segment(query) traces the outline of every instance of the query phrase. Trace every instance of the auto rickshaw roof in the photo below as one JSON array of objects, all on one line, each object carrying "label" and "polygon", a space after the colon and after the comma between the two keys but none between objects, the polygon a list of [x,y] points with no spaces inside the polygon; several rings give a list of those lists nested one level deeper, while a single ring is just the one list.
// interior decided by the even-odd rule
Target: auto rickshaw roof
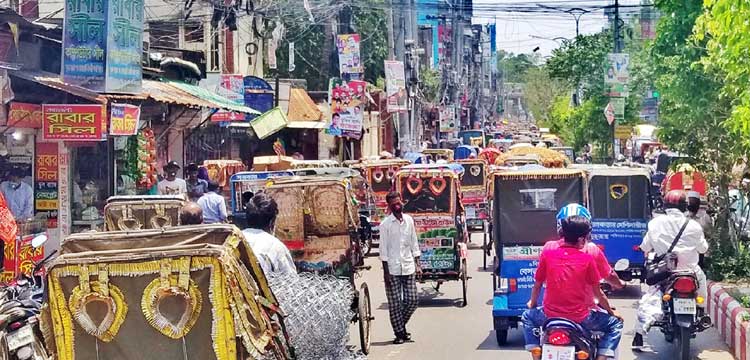
[{"label": "auto rickshaw roof", "polygon": [[409,165],[402,167],[400,172],[420,173],[429,172],[448,172],[458,176],[462,175],[465,171],[462,165],[455,163],[447,163],[445,164],[419,164]]},{"label": "auto rickshaw roof", "polygon": [[294,169],[314,168],[335,167],[341,167],[341,164],[339,162],[332,160],[293,160],[291,163],[291,167]]},{"label": "auto rickshaw roof", "polygon": [[361,176],[361,174],[356,170],[346,167],[323,167],[321,168],[309,168],[297,169],[293,170],[294,175],[301,176],[320,176],[343,177],[352,177]]},{"label": "auto rickshaw roof", "polygon": [[401,166],[410,164],[411,163],[407,160],[399,158],[391,158],[389,159],[365,160],[363,160],[358,166],[365,167],[376,167],[396,165],[401,165]]},{"label": "auto rickshaw roof", "polygon": [[569,168],[542,168],[540,169],[527,170],[515,169],[500,169],[493,172],[492,176],[501,180],[518,180],[541,179],[558,179],[578,177],[584,177],[586,174],[585,170]]},{"label": "auto rickshaw roof", "polygon": [[618,166],[609,166],[605,167],[600,167],[588,169],[586,170],[590,178],[597,176],[643,176],[650,180],[650,173],[647,169],[641,168]]},{"label": "auto rickshaw roof", "polygon": [[252,181],[259,180],[264,180],[269,178],[285,176],[293,176],[294,172],[287,170],[282,170],[278,171],[246,171],[240,172],[233,174],[230,178],[230,182]]}]

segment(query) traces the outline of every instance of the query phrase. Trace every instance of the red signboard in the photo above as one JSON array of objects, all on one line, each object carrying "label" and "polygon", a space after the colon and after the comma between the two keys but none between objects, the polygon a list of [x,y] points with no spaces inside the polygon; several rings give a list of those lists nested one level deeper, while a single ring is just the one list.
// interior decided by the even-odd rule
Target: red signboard
[{"label": "red signboard", "polygon": [[139,106],[124,104],[111,104],[110,127],[110,135],[132,136],[137,134],[139,125],[140,112],[141,110]]},{"label": "red signboard", "polygon": [[3,262],[4,270],[0,276],[0,281],[7,282],[17,278],[20,273],[30,275],[36,263],[42,260],[44,256],[44,249],[41,247],[34,249],[31,245],[31,241],[35,235],[28,235],[23,237],[20,241],[16,241],[5,244],[4,253],[4,260]]},{"label": "red signboard", "polygon": [[32,128],[37,129],[42,128],[42,105],[16,102],[11,102],[7,125],[11,127],[22,128]]},{"label": "red signboard", "polygon": [[35,170],[36,174],[35,183],[35,206],[37,213],[46,213],[48,218],[55,217],[58,209],[58,148],[57,143],[37,143],[36,154],[36,163]]},{"label": "red signboard", "polygon": [[94,141],[99,141],[103,139],[106,134],[106,109],[104,105],[96,104],[78,104],[50,105],[44,104],[43,109],[43,140]]}]

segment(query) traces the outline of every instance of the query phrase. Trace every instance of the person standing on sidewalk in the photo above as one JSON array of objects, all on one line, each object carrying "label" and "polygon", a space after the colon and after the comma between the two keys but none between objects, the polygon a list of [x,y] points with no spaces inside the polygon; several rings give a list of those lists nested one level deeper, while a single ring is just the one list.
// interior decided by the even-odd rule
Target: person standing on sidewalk
[{"label": "person standing on sidewalk", "polygon": [[394,344],[401,344],[412,339],[411,334],[406,331],[406,325],[418,306],[416,277],[422,274],[419,259],[421,252],[419,248],[413,217],[402,213],[403,204],[400,194],[396,192],[391,192],[385,197],[391,214],[380,224],[380,258],[383,264],[385,286],[389,307],[390,320],[395,336]]}]

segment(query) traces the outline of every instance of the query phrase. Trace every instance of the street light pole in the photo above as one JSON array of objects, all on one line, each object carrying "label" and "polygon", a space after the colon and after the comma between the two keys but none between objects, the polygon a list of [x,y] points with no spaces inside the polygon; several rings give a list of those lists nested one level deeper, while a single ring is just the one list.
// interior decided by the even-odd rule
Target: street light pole
[{"label": "street light pole", "polygon": [[578,37],[580,33],[579,27],[579,23],[582,16],[586,14],[591,12],[591,10],[587,10],[582,8],[571,8],[567,9],[563,8],[549,6],[542,4],[537,4],[538,7],[545,9],[557,11],[565,13],[572,15],[575,21],[576,25],[576,37]]}]

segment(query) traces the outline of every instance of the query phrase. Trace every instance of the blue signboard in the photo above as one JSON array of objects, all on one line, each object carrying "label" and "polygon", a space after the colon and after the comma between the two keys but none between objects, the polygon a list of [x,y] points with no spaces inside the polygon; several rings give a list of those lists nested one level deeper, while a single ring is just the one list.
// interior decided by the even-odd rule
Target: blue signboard
[{"label": "blue signboard", "polygon": [[[530,298],[532,288],[535,282],[534,276],[538,267],[539,260],[505,260],[501,262],[500,278],[515,279],[517,290],[508,294],[507,299],[507,304],[509,309],[525,309],[526,305]],[[540,300],[542,298],[540,294]]]},{"label": "blue signboard", "polygon": [[614,263],[620,259],[628,259],[632,265],[643,264],[645,260],[642,252],[637,248],[641,243],[646,232],[648,224],[646,220],[610,219],[592,219],[592,238],[594,242],[602,247],[607,258],[610,263]]},{"label": "blue signboard", "polygon": [[[244,86],[244,105],[258,111],[264,113],[274,108],[274,91],[268,82],[261,78],[253,76],[247,76],[243,78]],[[246,117],[247,121],[255,118],[259,115],[249,114]]]},{"label": "blue signboard", "polygon": [[78,85],[93,91],[102,92],[105,88],[106,38],[106,0],[66,0],[65,5],[63,38],[62,71],[63,81],[70,84]]},{"label": "blue signboard", "polygon": [[106,92],[121,93],[137,93],[141,92],[142,69],[141,64],[143,28],[143,18],[144,0],[108,0],[107,33]]}]

